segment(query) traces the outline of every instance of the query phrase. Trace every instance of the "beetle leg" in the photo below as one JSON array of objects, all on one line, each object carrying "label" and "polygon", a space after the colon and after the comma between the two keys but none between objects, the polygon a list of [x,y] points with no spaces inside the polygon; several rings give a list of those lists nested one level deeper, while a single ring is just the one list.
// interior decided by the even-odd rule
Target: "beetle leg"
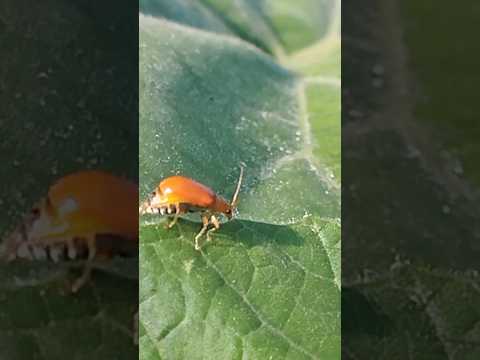
[{"label": "beetle leg", "polygon": [[176,224],[179,217],[181,208],[179,203],[176,203],[174,206],[176,210],[175,209],[175,214],[173,219],[166,227],[169,229],[173,227]]},{"label": "beetle leg", "polygon": [[207,242],[211,241],[211,235],[212,233],[220,228],[220,224],[219,220],[214,216],[216,215],[212,215],[210,219],[210,221],[214,226],[214,227],[210,229],[207,233]]},{"label": "beetle leg", "polygon": [[90,262],[87,262],[84,268],[81,276],[74,281],[71,287],[71,291],[74,293],[78,292],[87,282],[90,278],[90,277],[92,270],[92,266]]},{"label": "beetle leg", "polygon": [[208,216],[204,215],[202,215],[202,220],[203,226],[201,230],[195,237],[195,248],[196,250],[200,250],[201,248],[199,244],[199,240],[203,235],[207,229],[209,224],[209,220]]},{"label": "beetle leg", "polygon": [[90,235],[85,238],[85,242],[87,246],[88,252],[88,257],[84,268],[81,276],[77,279],[76,279],[72,285],[71,290],[75,294],[80,288],[84,286],[89,279],[92,271],[92,262],[96,254],[95,235]]},{"label": "beetle leg", "polygon": [[95,258],[96,254],[96,248],[95,239],[95,235],[90,235],[85,238],[85,240],[88,251],[88,257],[87,261],[90,262]]},{"label": "beetle leg", "polygon": [[67,245],[67,254],[70,259],[73,260],[76,258],[77,254],[77,253],[74,240],[75,239],[71,238],[66,241]]}]

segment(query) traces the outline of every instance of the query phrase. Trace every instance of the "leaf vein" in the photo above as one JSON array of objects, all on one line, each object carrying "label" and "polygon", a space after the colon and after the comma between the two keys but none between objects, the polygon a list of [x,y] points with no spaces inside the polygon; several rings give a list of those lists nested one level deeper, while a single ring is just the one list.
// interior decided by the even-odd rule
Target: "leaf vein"
[{"label": "leaf vein", "polygon": [[205,260],[208,266],[214,270],[224,281],[226,285],[232,289],[240,298],[245,304],[255,315],[261,323],[265,326],[272,332],[284,340],[286,343],[305,355],[313,359],[318,359],[315,355],[311,353],[295,342],[287,336],[279,329],[272,325],[266,320],[264,319],[262,315],[253,305],[246,297],[246,296],[234,286],[227,282],[225,278],[222,273],[212,261],[201,251],[201,253]]}]

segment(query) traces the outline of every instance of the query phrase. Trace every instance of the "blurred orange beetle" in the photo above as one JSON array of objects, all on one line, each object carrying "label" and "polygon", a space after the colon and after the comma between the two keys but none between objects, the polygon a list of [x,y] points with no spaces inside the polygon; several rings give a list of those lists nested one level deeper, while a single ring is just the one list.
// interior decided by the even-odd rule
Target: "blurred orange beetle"
[{"label": "blurred orange beetle", "polygon": [[61,259],[70,260],[86,258],[87,260],[82,276],[73,283],[72,291],[77,292],[90,277],[92,260],[98,258],[108,258],[116,254],[135,257],[138,253],[138,217],[136,211],[138,204],[138,188],[136,184],[102,171],[81,171],[63,177],[51,186],[46,197],[40,200],[17,228],[5,241],[5,258],[9,261],[19,258],[57,261]]},{"label": "blurred orange beetle", "polygon": [[[192,179],[182,176],[172,176],[162,180],[150,196],[139,208],[139,214],[155,213],[166,214],[173,214],[173,220],[166,226],[171,229],[176,223],[180,215],[190,212],[200,212],[203,225],[200,231],[195,237],[195,249],[200,251],[199,239],[207,232],[207,241],[211,240],[211,233],[220,228],[220,222],[217,216],[219,214],[224,214],[230,220],[235,214],[243,176],[243,166],[241,166],[238,183],[231,202],[229,203],[223,198],[215,193],[212,189]],[[210,224],[214,227],[207,231]]]}]

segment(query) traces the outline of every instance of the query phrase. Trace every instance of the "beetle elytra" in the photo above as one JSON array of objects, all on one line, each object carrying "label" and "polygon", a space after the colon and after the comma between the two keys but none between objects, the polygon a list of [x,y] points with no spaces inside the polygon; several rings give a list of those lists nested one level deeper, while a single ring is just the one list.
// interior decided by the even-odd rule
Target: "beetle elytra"
[{"label": "beetle elytra", "polygon": [[4,241],[4,258],[9,261],[21,258],[32,260],[49,260],[53,261],[83,259],[87,260],[82,276],[73,283],[72,292],[78,291],[90,277],[92,260],[100,258],[108,258],[116,254],[130,256],[138,255],[138,218],[136,214],[138,203],[138,186],[126,180],[102,171],[87,170],[74,173],[61,178],[50,187],[48,194],[37,203],[18,226]]}]

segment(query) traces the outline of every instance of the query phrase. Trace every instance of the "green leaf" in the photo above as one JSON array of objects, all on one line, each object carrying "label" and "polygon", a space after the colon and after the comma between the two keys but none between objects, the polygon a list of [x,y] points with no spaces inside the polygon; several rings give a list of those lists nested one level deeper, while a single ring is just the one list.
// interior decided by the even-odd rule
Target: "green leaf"
[{"label": "green leaf", "polygon": [[339,170],[340,166],[339,121],[340,108],[338,83],[326,84],[305,78],[276,63],[272,58],[240,39],[147,16],[140,16],[140,201],[144,200],[162,178],[175,174],[189,176],[207,185],[228,199],[234,190],[241,163],[246,165],[237,219],[222,225],[200,252],[193,249],[193,238],[200,228],[198,214],[186,217],[170,230],[164,228],[165,220],[157,216],[142,216],[140,232],[140,359],[225,359],[246,357],[255,359],[278,358],[297,359],[340,358],[340,221]]},{"label": "green leaf", "polygon": [[321,2],[317,0],[303,0],[294,2],[287,0],[205,0],[198,1],[182,0],[173,2],[168,0],[140,0],[140,10],[144,14],[166,18],[172,21],[194,27],[219,33],[235,35],[280,58],[284,58],[287,53],[291,53],[308,47],[328,37],[331,33],[335,33],[338,40],[340,31],[340,0],[329,0]]}]

